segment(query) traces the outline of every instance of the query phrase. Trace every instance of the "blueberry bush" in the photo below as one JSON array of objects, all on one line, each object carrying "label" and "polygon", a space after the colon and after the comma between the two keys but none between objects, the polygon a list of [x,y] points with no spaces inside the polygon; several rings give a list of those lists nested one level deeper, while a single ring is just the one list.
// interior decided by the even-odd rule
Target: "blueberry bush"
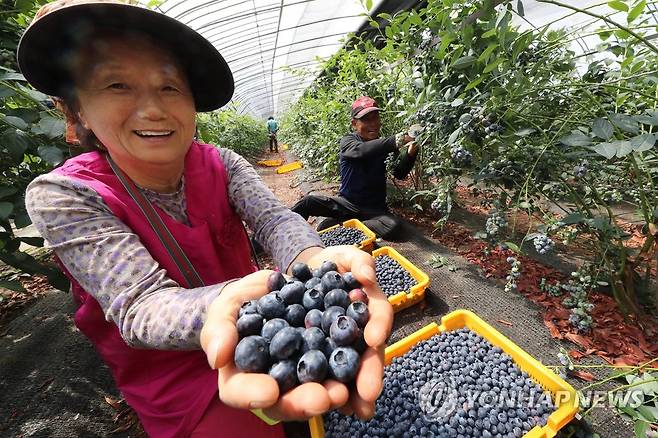
[{"label": "blueberry bush", "polygon": [[241,115],[231,108],[208,113],[199,113],[197,116],[197,127],[200,140],[207,143],[230,149],[246,157],[254,157],[259,155],[268,141],[266,126],[264,121],[258,121],[248,115]]},{"label": "blueberry bush", "polygon": [[[579,239],[595,257],[591,287],[607,286],[625,315],[657,311],[650,272],[656,267],[658,224],[658,159],[655,148],[658,119],[658,48],[650,37],[656,25],[645,0],[609,1],[607,13],[548,0],[538,2],[563,7],[564,16],[578,12],[590,20],[571,28],[559,28],[560,19],[524,30],[513,23],[524,18],[523,1],[429,1],[423,9],[369,17],[380,34],[368,40],[353,37],[348,47],[327,61],[323,72],[285,116],[287,141],[300,158],[329,178],[337,176],[338,140],[349,128],[349,104],[357,97],[366,93],[385,106],[382,113],[383,135],[391,135],[418,123],[424,127],[417,139],[421,146],[419,159],[411,176],[413,191],[406,205],[430,212],[439,228],[446,222],[453,204],[461,202],[455,187],[465,184],[478,191],[484,207],[490,209],[485,228],[479,235],[493,245],[504,243],[512,235],[527,241],[539,257],[555,251],[554,242]],[[640,221],[641,247],[629,247],[630,230],[618,215],[621,208],[634,210]],[[594,51],[577,54],[572,48],[584,36],[599,39]],[[530,225],[519,226],[520,214],[530,218]]]}]

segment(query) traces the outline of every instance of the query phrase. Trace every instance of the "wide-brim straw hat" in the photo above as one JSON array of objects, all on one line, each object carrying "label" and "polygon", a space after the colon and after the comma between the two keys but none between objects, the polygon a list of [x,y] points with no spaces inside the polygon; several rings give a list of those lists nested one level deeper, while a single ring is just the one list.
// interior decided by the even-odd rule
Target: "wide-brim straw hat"
[{"label": "wide-brim straw hat", "polygon": [[149,35],[162,47],[171,52],[185,72],[193,94],[197,111],[209,111],[219,108],[229,102],[234,90],[233,76],[227,63],[214,46],[198,33],[186,25],[166,15],[143,7],[116,2],[85,1],[71,3],[51,10],[35,19],[21,37],[17,52],[17,58],[20,71],[35,89],[52,96],[62,96],[63,90],[73,84],[71,73],[66,65],[72,52],[83,42],[85,37],[97,29],[114,29],[118,31],[137,32]]}]

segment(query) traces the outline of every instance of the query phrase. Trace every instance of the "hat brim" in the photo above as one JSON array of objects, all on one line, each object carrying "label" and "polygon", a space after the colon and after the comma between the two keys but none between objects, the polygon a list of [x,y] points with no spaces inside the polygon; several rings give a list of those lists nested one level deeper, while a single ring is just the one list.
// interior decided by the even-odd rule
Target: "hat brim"
[{"label": "hat brim", "polygon": [[377,107],[369,107],[363,109],[353,116],[354,119],[359,119],[368,114],[374,111],[381,111],[381,109]]},{"label": "hat brim", "polygon": [[70,5],[50,12],[36,20],[25,31],[20,40],[17,52],[17,58],[20,71],[32,86],[43,93],[54,96],[61,96],[63,85],[73,83],[70,73],[61,60],[72,49],[79,45],[76,41],[85,29],[109,28],[144,33],[152,37],[163,47],[172,53],[186,73],[194,98],[197,111],[210,111],[221,107],[230,101],[234,90],[234,80],[229,66],[214,46],[202,36],[184,24],[164,14],[142,7],[117,3],[94,3],[90,2]]}]

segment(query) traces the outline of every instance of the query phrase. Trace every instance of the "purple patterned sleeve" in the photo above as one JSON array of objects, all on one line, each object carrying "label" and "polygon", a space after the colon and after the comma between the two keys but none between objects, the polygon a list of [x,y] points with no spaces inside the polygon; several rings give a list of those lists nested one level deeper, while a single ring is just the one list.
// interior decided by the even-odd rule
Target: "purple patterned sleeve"
[{"label": "purple patterned sleeve", "polygon": [[275,262],[282,272],[286,272],[289,266],[303,250],[312,247],[323,247],[320,237],[314,229],[300,216],[292,211],[280,202],[263,182],[251,165],[243,158],[235,152],[225,149],[218,149],[229,176],[229,197],[232,204],[240,216],[254,232],[257,240],[270,251]]},{"label": "purple patterned sleeve", "polygon": [[219,294],[225,283],[193,289],[185,289],[168,277],[165,270],[160,267],[140,241],[139,237],[113,214],[101,198],[94,190],[75,180],[54,174],[47,174],[37,178],[29,186],[26,195],[26,206],[36,228],[79,284],[98,301],[105,314],[106,319],[115,322],[127,344],[139,348],[168,349],[200,349],[199,337],[209,304]]}]

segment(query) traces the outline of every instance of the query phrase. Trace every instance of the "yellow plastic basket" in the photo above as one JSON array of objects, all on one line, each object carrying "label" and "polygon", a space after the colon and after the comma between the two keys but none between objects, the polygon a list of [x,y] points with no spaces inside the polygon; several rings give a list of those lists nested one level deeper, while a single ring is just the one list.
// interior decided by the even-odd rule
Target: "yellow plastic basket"
[{"label": "yellow plastic basket", "polygon": [[269,167],[277,167],[282,165],[284,160],[280,159],[273,159],[271,160],[261,160],[257,162],[257,164],[262,166]]},{"label": "yellow plastic basket", "polygon": [[292,171],[299,169],[303,167],[302,163],[300,161],[296,161],[280,166],[274,171],[278,174],[286,173]]},{"label": "yellow plastic basket", "polygon": [[417,282],[409,291],[403,291],[395,295],[389,297],[388,300],[391,304],[395,312],[399,311],[420,302],[424,298],[426,288],[430,285],[430,280],[427,274],[421,270],[412,263],[393,248],[389,246],[385,246],[377,249],[372,253],[373,257],[386,255],[397,261]]},{"label": "yellow plastic basket", "polygon": [[347,228],[355,228],[361,231],[366,235],[366,239],[355,245],[360,249],[367,252],[371,252],[376,238],[376,235],[358,219],[351,219],[346,221],[341,224],[332,226],[321,231],[318,233],[321,235],[340,226]]},{"label": "yellow plastic basket", "polygon": [[[512,358],[518,367],[525,372],[545,390],[551,393],[556,409],[549,417],[545,426],[536,426],[525,434],[523,438],[552,438],[556,436],[559,430],[571,421],[577,413],[579,404],[577,393],[573,387],[537,360],[472,312],[465,310],[456,310],[442,317],[441,324],[431,323],[385,349],[385,364],[389,365],[394,358],[405,354],[416,344],[441,332],[450,331],[466,327],[483,337],[493,345],[499,347]],[[324,425],[322,416],[315,416],[308,421],[312,438],[324,438]]]}]

